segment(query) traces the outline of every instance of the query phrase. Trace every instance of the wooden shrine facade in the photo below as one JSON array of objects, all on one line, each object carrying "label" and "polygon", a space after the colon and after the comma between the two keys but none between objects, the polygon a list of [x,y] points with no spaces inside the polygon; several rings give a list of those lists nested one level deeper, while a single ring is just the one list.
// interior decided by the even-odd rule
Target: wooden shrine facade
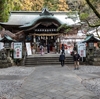
[{"label": "wooden shrine facade", "polygon": [[1,23],[0,24],[4,29],[5,27],[5,30],[8,30],[14,34],[16,36],[14,36],[17,41],[27,42],[31,42],[35,47],[36,50],[37,48],[41,43],[44,47],[45,46],[49,43],[51,45],[51,49],[50,50],[52,51],[54,46],[60,42],[60,38],[63,33],[62,31],[58,31],[58,28],[63,24],[69,25],[73,27],[73,31],[71,32],[72,34],[77,33],[79,27],[76,27],[80,25],[78,23],[80,22],[79,17],[76,11],[75,14],[74,12],[73,19],[69,18],[67,13],[69,12],[62,12],[48,11],[48,9],[44,8],[41,13],[41,11],[36,11],[32,12],[20,11],[11,12],[11,14],[8,21],[9,22]]}]

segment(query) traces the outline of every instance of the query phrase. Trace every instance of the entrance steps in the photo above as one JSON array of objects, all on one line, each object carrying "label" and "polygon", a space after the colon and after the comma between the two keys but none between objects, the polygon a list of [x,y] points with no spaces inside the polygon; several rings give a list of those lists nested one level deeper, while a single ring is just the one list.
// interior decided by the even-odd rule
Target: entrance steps
[{"label": "entrance steps", "polygon": [[[24,65],[27,66],[32,66],[45,65],[55,65],[60,64],[59,59],[59,55],[61,54],[45,54],[41,56],[40,54],[33,54],[35,55],[28,56],[26,57]],[[65,64],[74,64],[73,59],[73,57],[69,55],[66,55]]]}]

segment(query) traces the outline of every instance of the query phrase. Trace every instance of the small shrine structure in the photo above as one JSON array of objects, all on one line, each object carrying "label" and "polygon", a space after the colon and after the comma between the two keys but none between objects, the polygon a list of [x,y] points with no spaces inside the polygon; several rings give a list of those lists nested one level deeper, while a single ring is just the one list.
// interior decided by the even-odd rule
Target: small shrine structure
[{"label": "small shrine structure", "polygon": [[100,66],[100,61],[97,62],[97,60],[100,60],[100,59],[98,59],[100,56],[100,51],[99,44],[98,44],[100,41],[100,39],[96,37],[92,34],[88,36],[87,36],[85,40],[84,39],[83,43],[86,43],[86,59],[87,63],[91,65],[95,65],[99,64]]}]

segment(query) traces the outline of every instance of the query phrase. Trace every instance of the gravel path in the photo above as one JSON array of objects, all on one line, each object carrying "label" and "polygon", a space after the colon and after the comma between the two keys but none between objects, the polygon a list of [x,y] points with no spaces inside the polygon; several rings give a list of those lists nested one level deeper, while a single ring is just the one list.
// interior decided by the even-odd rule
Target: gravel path
[{"label": "gravel path", "polygon": [[96,94],[99,99],[100,99],[100,66],[81,66],[80,70],[78,71],[73,71],[72,69],[72,67],[68,68],[71,70],[72,70],[72,72],[74,72],[76,75],[77,73],[77,76],[81,78],[82,82],[83,85],[89,90]]},{"label": "gravel path", "polygon": [[35,68],[29,67],[18,67],[14,66],[12,67],[0,69],[0,99],[13,99],[11,98],[17,95],[18,88],[19,89],[23,83],[25,78],[33,72]]},{"label": "gravel path", "polygon": [[[29,76],[33,73],[35,69],[40,72],[40,67],[24,67],[20,66],[18,67],[14,66],[12,67],[4,68],[0,69],[0,99],[14,99],[12,98],[18,96],[19,92],[18,90],[22,88],[20,87],[26,82],[24,82],[28,77]],[[65,76],[67,76],[66,73],[70,73],[71,76],[71,73],[73,77],[74,73],[79,78],[81,82],[86,88],[87,89],[93,92],[97,96],[100,98],[100,66],[80,66],[80,69],[75,71],[73,66],[68,66],[68,67],[66,66],[62,68],[64,69],[59,69],[58,66],[52,67],[54,66],[49,66],[49,68],[48,68],[44,66],[42,68],[41,66],[42,70],[40,73],[40,74],[43,73],[43,70],[46,68],[48,72],[48,69],[52,70],[52,73],[56,73],[54,72],[60,73],[60,71],[62,76],[63,72]],[[45,77],[47,77],[46,74]],[[18,99],[20,98],[15,98]],[[55,70],[56,68],[56,72]],[[51,73],[50,75],[52,75]],[[40,80],[42,80],[41,78]],[[68,80],[67,78],[66,80]],[[35,74],[34,75],[35,77]]]}]

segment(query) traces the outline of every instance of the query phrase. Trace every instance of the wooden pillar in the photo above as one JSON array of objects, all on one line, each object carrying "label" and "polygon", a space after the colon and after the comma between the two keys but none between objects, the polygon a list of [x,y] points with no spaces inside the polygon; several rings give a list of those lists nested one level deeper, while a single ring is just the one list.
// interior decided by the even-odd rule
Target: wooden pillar
[{"label": "wooden pillar", "polygon": [[57,52],[60,53],[60,38],[58,36],[57,41]]},{"label": "wooden pillar", "polygon": [[47,44],[47,35],[46,37],[46,46]]},{"label": "wooden pillar", "polygon": [[34,44],[35,54],[37,52],[36,41],[35,34],[34,36]]}]

